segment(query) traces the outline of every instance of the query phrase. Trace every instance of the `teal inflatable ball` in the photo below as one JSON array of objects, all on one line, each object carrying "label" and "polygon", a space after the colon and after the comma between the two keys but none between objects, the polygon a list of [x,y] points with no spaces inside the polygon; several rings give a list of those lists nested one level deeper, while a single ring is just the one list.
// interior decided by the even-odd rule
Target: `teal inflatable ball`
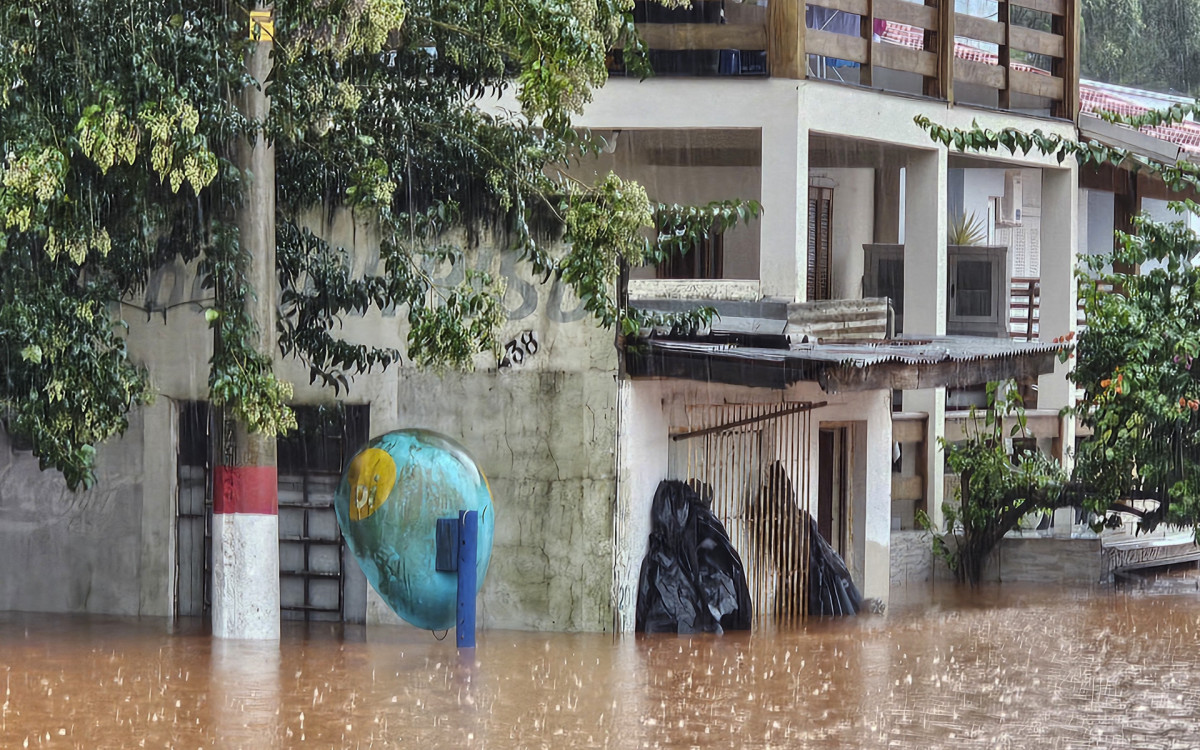
[{"label": "teal inflatable ball", "polygon": [[400,617],[419,628],[435,630],[448,629],[455,624],[457,573],[436,571],[436,527],[438,518],[457,518],[461,509],[478,511],[477,585],[481,587],[489,564],[494,532],[494,509],[487,478],[464,448],[454,440],[433,431],[406,428],[374,438],[350,460],[335,495],[335,509],[344,537],[372,586]]}]

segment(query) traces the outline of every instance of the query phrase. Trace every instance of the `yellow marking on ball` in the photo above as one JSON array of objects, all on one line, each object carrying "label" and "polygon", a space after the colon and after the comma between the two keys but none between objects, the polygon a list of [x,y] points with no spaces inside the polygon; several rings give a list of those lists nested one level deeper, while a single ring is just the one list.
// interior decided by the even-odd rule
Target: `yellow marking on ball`
[{"label": "yellow marking on ball", "polygon": [[354,457],[349,467],[347,476],[350,489],[350,501],[349,516],[352,521],[361,521],[373,514],[387,499],[395,484],[397,471],[394,459],[385,451],[378,448],[367,448]]}]

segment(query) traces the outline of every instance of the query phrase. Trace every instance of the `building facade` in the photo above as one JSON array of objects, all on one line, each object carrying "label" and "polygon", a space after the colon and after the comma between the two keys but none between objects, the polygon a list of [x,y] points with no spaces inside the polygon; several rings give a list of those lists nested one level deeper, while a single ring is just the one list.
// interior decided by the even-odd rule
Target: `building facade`
[{"label": "building facade", "polygon": [[[703,341],[641,335],[627,339],[596,327],[562,286],[532,278],[497,240],[483,240],[467,262],[507,278],[506,360],[479,359],[475,373],[438,375],[402,366],[356,378],[347,397],[307,386],[307,371],[292,362],[278,365],[315,424],[336,410],[338,427],[306,433],[280,449],[280,589],[285,618],[394,622],[342,549],[328,507],[338,468],[364,437],[403,427],[433,428],[463,442],[487,473],[497,503],[495,549],[479,604],[482,627],[563,630],[631,630],[654,487],[668,477],[703,483],[749,569],[758,610],[765,615],[789,611],[788,575],[764,550],[799,539],[795,518],[764,499],[808,512],[845,559],[864,595],[887,603],[891,533],[911,526],[917,508],[937,518],[946,487],[938,439],[957,434],[957,393],[1011,374],[1037,393],[1036,437],[1065,458],[1075,428],[1056,414],[1073,399],[1061,365],[1051,365],[1047,347],[1012,345],[1010,290],[1030,261],[1013,246],[1017,234],[1036,244],[1041,296],[1036,337],[1045,342],[1075,330],[1074,262],[1080,231],[1078,168],[1033,154],[971,156],[937,145],[913,120],[920,115],[950,127],[1020,128],[1076,138],[1078,5],[1072,0],[1027,0],[1050,20],[1047,31],[936,5],[897,2],[751,5],[698,0],[690,12],[636,11],[659,76],[644,81],[622,76],[620,63],[578,122],[610,143],[603,155],[574,169],[581,179],[613,171],[644,183],[655,201],[697,203],[736,197],[761,201],[763,216],[710,240],[673,268],[634,270],[626,292],[633,303],[662,310],[712,304],[721,312]],[[152,370],[157,401],[136,413],[126,437],[101,451],[101,482],[74,496],[18,446],[8,446],[0,496],[0,609],[201,616],[208,609],[206,371],[211,345],[194,270],[180,264],[155,274],[130,333],[130,350]],[[338,214],[314,219],[313,231],[352,250],[356,272],[375,267],[379,252],[370,227]],[[403,320],[384,312],[346,320],[345,334],[355,340],[402,342]],[[947,238],[953,225],[968,214],[983,226],[990,252]],[[972,37],[991,58],[956,54],[954,38]]]}]

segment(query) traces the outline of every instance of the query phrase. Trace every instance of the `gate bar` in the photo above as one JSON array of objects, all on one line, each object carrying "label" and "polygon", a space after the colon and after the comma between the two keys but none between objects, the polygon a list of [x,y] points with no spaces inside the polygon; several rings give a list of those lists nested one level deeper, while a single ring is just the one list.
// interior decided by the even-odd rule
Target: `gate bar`
[{"label": "gate bar", "polygon": [[809,411],[826,406],[828,402],[809,402],[776,412],[758,415],[751,417],[716,426],[670,436],[673,441],[677,441],[725,431],[734,428],[792,414]]}]

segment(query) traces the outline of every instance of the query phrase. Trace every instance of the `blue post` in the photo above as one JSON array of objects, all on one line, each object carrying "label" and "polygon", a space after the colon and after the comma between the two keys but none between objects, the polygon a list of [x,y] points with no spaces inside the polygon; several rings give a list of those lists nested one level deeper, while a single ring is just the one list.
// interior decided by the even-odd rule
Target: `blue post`
[{"label": "blue post", "polygon": [[475,648],[475,628],[476,612],[478,515],[478,511],[459,511],[459,530],[457,582],[456,633],[457,647],[462,648]]}]

